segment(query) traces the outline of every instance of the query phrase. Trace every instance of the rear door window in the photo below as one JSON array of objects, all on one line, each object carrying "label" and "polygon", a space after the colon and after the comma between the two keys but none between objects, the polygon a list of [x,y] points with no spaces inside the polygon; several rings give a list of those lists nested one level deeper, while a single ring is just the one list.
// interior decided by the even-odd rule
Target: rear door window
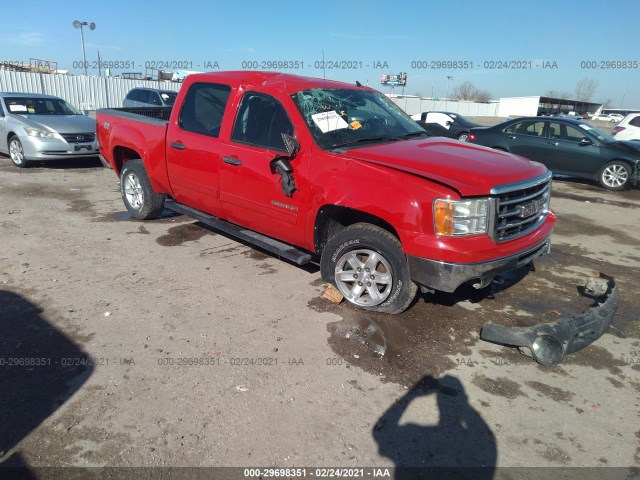
[{"label": "rear door window", "polygon": [[203,83],[196,83],[191,86],[185,97],[181,110],[178,123],[180,128],[186,131],[218,138],[224,113],[231,90],[230,86],[221,84]]},{"label": "rear door window", "polygon": [[523,122],[518,122],[511,125],[505,129],[505,133],[508,133],[521,135],[538,136],[538,137],[543,136],[544,128],[544,121],[521,121]]}]

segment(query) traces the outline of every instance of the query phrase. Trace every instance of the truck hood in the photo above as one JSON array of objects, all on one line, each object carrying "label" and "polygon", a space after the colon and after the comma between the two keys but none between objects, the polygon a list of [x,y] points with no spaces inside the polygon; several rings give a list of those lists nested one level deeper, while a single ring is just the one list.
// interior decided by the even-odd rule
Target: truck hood
[{"label": "truck hood", "polygon": [[512,154],[488,148],[455,141],[448,141],[441,138],[420,139],[408,140],[350,149],[345,152],[346,156],[355,160],[384,166],[417,175],[446,185],[456,190],[463,196],[475,196],[488,195],[492,187],[528,180],[542,175],[548,170],[543,165]]}]

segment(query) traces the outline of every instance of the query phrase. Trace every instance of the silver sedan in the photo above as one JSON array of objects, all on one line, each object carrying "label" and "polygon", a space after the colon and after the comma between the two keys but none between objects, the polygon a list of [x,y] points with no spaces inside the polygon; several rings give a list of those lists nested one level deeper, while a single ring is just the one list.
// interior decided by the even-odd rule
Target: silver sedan
[{"label": "silver sedan", "polygon": [[95,120],[84,115],[64,100],[56,96],[25,93],[0,93],[0,152],[9,155],[16,167],[27,167],[33,161],[42,161],[91,156],[97,158],[99,151],[96,136],[96,127]]}]

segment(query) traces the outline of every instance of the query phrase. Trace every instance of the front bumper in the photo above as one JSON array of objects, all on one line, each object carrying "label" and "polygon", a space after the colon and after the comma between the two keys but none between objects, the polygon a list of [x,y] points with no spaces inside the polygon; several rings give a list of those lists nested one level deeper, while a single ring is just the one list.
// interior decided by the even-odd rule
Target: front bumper
[{"label": "front bumper", "polygon": [[610,325],[617,308],[618,300],[618,289],[614,279],[601,274],[601,278],[589,279],[584,288],[584,295],[594,298],[596,302],[585,313],[571,318],[561,318],[554,322],[538,324],[531,327],[508,327],[492,323],[484,323],[480,335],[482,340],[503,345],[519,347],[522,352],[531,356],[538,362],[544,365],[555,365],[561,362],[564,356],[586,347],[602,336]]},{"label": "front bumper", "polygon": [[407,257],[411,278],[416,282],[427,287],[449,293],[453,292],[462,284],[471,282],[475,288],[482,288],[490,284],[493,279],[499,274],[514,270],[529,263],[550,251],[550,238],[546,239],[527,250],[510,256],[487,262],[464,264],[442,262],[409,255]]},{"label": "front bumper", "polygon": [[22,144],[25,158],[28,160],[49,160],[71,158],[89,156],[97,156],[99,153],[98,141],[79,143],[69,143],[63,139],[35,137],[24,135],[18,137]]}]

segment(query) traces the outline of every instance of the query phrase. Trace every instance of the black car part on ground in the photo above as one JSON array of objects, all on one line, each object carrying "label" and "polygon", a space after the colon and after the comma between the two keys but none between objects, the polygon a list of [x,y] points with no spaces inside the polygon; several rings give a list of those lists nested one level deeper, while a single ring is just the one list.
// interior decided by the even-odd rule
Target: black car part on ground
[{"label": "black car part on ground", "polygon": [[545,365],[558,365],[565,356],[584,348],[592,343],[603,335],[610,325],[617,308],[618,300],[618,288],[613,278],[600,273],[600,278],[591,278],[587,280],[584,289],[580,290],[583,295],[593,298],[595,302],[585,313],[569,318],[561,318],[554,322],[537,324],[531,327],[510,327],[488,322],[483,325],[480,335],[482,340],[502,345],[518,347],[524,354],[532,356],[538,363]]}]

